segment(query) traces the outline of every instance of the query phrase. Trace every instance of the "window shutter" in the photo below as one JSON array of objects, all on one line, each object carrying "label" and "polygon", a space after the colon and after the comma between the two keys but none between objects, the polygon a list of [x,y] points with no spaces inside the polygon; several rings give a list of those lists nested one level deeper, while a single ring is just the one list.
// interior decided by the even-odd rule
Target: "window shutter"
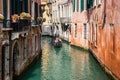
[{"label": "window shutter", "polygon": [[89,0],[90,2],[90,8],[93,7],[93,0]]},{"label": "window shutter", "polygon": [[[3,14],[5,19],[7,19],[7,0],[3,0]],[[3,27],[5,28],[6,27],[6,23],[3,23]]]},{"label": "window shutter", "polygon": [[90,7],[90,0],[87,0],[87,9],[91,8]]},{"label": "window shutter", "polygon": [[14,5],[14,10],[15,10],[14,14],[19,14],[19,0],[15,0]]},{"label": "window shutter", "polygon": [[92,6],[93,8],[93,0],[87,0],[87,9],[91,8]]},{"label": "window shutter", "polygon": [[7,0],[3,0],[3,14],[5,19],[7,19]]},{"label": "window shutter", "polygon": [[75,13],[76,5],[76,0],[74,0],[74,8],[73,9],[75,10],[73,10]]},{"label": "window shutter", "polygon": [[84,9],[84,0],[81,0],[81,11],[85,10]]},{"label": "window shutter", "polygon": [[25,0],[24,4],[25,2],[25,12],[28,12],[28,0]]}]

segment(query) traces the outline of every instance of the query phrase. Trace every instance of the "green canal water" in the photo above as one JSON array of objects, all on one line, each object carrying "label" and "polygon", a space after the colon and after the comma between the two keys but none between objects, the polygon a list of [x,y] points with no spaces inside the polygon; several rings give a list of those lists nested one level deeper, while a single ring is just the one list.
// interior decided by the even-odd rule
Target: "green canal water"
[{"label": "green canal water", "polygon": [[23,75],[20,80],[110,80],[110,79],[101,68],[97,62],[90,53],[87,52],[79,49],[75,47],[73,47],[68,44],[64,42],[62,47],[60,48],[56,48],[51,44],[52,40],[51,38],[47,37],[43,37],[42,40],[42,55],[40,59],[26,71]]}]

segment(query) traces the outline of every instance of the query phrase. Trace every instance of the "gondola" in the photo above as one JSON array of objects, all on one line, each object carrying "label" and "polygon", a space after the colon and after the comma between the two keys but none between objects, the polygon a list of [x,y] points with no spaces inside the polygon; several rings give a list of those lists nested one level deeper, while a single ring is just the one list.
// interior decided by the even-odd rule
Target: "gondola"
[{"label": "gondola", "polygon": [[61,39],[56,41],[54,39],[53,45],[54,43],[54,47],[61,47],[62,46],[62,42]]}]

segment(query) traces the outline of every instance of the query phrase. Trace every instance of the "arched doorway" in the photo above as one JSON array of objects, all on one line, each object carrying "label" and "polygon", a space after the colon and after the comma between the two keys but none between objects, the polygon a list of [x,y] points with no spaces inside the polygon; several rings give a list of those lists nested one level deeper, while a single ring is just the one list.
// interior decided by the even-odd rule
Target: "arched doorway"
[{"label": "arched doorway", "polygon": [[16,42],[13,48],[13,75],[16,75],[19,70],[19,64],[20,66],[19,61],[19,47],[17,42]]}]

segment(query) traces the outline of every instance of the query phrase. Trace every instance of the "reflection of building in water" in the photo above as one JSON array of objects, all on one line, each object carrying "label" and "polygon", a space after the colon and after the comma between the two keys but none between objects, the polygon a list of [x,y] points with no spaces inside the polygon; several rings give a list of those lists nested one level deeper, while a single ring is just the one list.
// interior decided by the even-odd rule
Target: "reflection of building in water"
[{"label": "reflection of building in water", "polygon": [[[89,59],[89,53],[83,52],[79,51],[81,50],[75,49],[71,47],[70,49],[71,53],[71,73],[72,71],[71,75],[73,75],[73,79],[77,77],[78,77],[79,80],[80,78],[80,76],[82,80],[82,77],[79,75],[86,76],[91,75],[91,71],[90,67],[91,67]],[[84,75],[85,74],[87,75]]]}]

